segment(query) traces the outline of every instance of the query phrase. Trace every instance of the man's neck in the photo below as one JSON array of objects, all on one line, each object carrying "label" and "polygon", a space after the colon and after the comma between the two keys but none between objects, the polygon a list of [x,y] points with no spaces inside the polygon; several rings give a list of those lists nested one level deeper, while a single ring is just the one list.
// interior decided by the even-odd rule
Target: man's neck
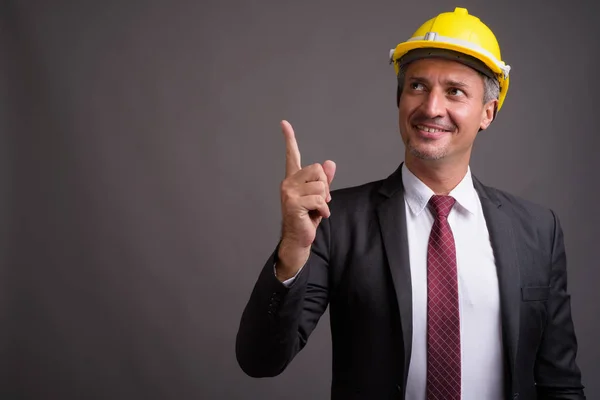
[{"label": "man's neck", "polygon": [[408,169],[437,195],[446,195],[456,187],[464,178],[468,170],[468,163],[445,162],[440,160],[433,161],[416,159],[412,157],[406,157],[405,164]]}]

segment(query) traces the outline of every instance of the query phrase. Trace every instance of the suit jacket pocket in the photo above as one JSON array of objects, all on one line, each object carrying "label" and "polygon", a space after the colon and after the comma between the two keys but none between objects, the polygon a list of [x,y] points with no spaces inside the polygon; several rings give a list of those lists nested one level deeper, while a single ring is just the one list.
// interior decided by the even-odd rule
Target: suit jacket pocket
[{"label": "suit jacket pocket", "polygon": [[522,291],[522,301],[544,301],[548,299],[550,290],[550,286],[532,286],[530,287],[523,287],[521,291]]}]

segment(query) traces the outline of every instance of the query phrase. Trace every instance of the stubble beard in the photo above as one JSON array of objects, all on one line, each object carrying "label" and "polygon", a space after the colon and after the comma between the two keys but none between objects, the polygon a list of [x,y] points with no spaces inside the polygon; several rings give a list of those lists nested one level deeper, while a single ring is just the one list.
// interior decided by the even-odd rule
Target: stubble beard
[{"label": "stubble beard", "polygon": [[423,150],[411,145],[410,140],[407,145],[410,154],[415,157],[422,160],[433,161],[438,160],[444,158],[447,154],[447,148],[444,146],[438,148]]}]

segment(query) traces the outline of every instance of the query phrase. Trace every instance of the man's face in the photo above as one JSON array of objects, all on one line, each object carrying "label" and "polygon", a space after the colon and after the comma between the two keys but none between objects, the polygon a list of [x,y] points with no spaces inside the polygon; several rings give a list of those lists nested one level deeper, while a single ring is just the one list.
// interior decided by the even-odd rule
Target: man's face
[{"label": "man's face", "polygon": [[401,136],[408,151],[406,156],[426,160],[457,160],[468,161],[474,140],[480,128],[486,130],[493,118],[495,100],[483,105],[484,87],[483,77],[475,70],[458,62],[436,58],[415,60],[406,67],[405,79],[399,106],[399,125]]}]

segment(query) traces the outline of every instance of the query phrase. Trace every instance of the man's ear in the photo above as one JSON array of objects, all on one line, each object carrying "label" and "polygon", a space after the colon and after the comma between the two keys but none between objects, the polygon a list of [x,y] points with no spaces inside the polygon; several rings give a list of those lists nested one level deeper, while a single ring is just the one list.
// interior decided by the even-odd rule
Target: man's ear
[{"label": "man's ear", "polygon": [[493,100],[484,105],[482,112],[482,120],[480,126],[480,130],[484,130],[487,129],[494,119],[497,112],[498,100]]}]

